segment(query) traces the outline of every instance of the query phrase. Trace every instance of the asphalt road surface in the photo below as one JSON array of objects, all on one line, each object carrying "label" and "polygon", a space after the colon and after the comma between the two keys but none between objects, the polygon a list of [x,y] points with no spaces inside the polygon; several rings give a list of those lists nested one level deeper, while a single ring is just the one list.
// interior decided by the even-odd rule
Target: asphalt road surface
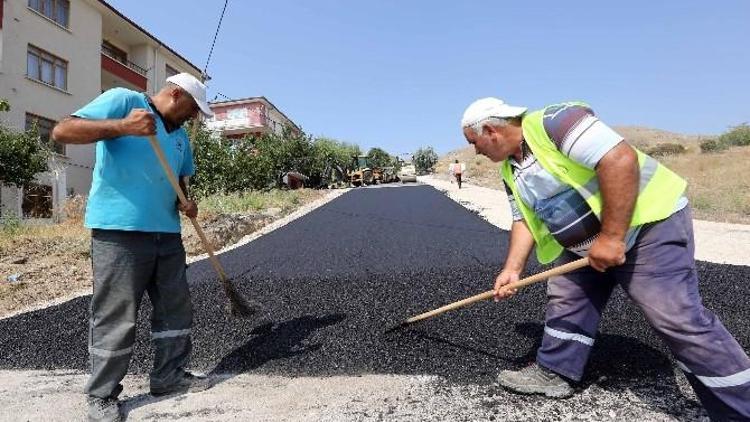
[{"label": "asphalt road surface", "polygon": [[[506,251],[509,236],[427,185],[354,190],[274,232],[220,256],[222,261],[243,294],[265,305],[265,314],[250,320],[237,320],[225,313],[226,300],[207,260],[190,265],[188,272],[195,312],[193,368],[227,376],[246,372],[264,375],[313,376],[377,374],[438,375],[447,386],[490,385],[500,369],[521,367],[533,361],[543,331],[544,283],[532,286],[510,300],[499,303],[487,302],[455,311],[386,336],[384,329],[410,316],[489,289]],[[607,308],[581,390],[595,384],[598,388],[648,391],[641,399],[648,405],[675,416],[698,405],[679,391],[669,353],[619,288]],[[0,369],[87,369],[87,314],[89,295],[49,308],[0,320]],[[717,314],[746,350],[750,350],[750,325],[745,322],[750,309],[747,297],[750,267],[699,263],[701,290],[706,306]],[[152,364],[149,337],[150,304],[144,299],[130,371],[141,374],[148,373]],[[540,270],[533,263],[528,271]],[[637,389],[647,385],[657,389]]]}]

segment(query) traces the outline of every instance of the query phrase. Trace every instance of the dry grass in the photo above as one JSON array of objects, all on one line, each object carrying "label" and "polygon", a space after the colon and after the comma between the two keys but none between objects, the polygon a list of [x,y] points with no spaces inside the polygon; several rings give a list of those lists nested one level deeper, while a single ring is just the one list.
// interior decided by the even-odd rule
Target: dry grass
[{"label": "dry grass", "polygon": [[660,160],[668,167],[687,179],[689,184],[688,195],[696,218],[714,221],[746,224],[750,224],[750,163],[750,147],[733,147],[721,153],[705,154],[693,152],[675,156],[664,157]]},{"label": "dry grass", "polygon": [[465,182],[495,189],[504,189],[499,171],[499,164],[494,163],[484,156],[476,155],[473,148],[469,146],[449,153],[439,159],[435,167],[435,176],[444,179],[449,179],[449,165],[457,159],[467,165],[462,177]]},{"label": "dry grass", "polygon": [[[5,229],[0,243],[0,315],[22,309],[37,303],[46,301],[90,288],[91,282],[91,267],[89,259],[89,246],[90,238],[89,231],[78,224],[66,224],[25,226],[15,229],[11,236]],[[19,280],[12,283],[6,282],[7,278],[13,275],[20,275]]]},{"label": "dry grass", "polygon": [[[688,153],[657,158],[664,164],[689,181],[688,195],[696,218],[713,221],[746,224],[750,224],[750,163],[750,147],[735,147],[720,153],[708,154],[700,153],[699,143],[703,138],[698,136],[682,135],[653,129],[636,127],[617,127],[616,130],[632,143],[643,149],[647,149],[661,143],[680,143],[686,146]],[[468,146],[442,156],[436,166],[436,176],[448,179],[448,165],[458,159],[466,164],[466,172],[464,178],[465,182],[496,189],[503,189],[498,164],[493,163],[483,156],[476,156],[472,147]]]},{"label": "dry grass", "polygon": [[[18,221],[10,221],[0,224],[0,316],[5,315],[39,304],[80,292],[91,291],[90,231],[84,228],[82,223],[85,206],[85,198],[74,198],[63,210],[68,219],[63,223],[38,225],[22,224]],[[209,198],[201,202],[201,224],[207,232],[211,232],[211,225],[217,215],[236,214],[252,214],[267,211],[274,207],[276,211],[263,218],[262,222],[266,223],[290,213],[299,207],[320,198],[324,192],[305,189],[294,191],[275,191]],[[189,236],[190,224],[183,221],[183,237]],[[8,283],[8,277],[19,275],[18,281]],[[197,248],[195,253],[202,253],[202,248]]]},{"label": "dry grass", "polygon": [[310,189],[300,189],[298,190],[273,190],[266,192],[251,191],[224,195],[214,195],[206,198],[200,201],[199,207],[203,216],[208,217],[223,214],[228,214],[254,212],[265,210],[273,208],[279,209],[281,213],[288,213],[303,204],[306,204],[319,198],[323,195],[322,191]]},{"label": "dry grass", "polygon": [[701,136],[693,135],[687,135],[650,128],[634,126],[617,126],[612,128],[624,137],[630,143],[641,149],[647,149],[661,143],[677,143],[682,144],[690,150],[698,150],[700,141],[706,138]]}]

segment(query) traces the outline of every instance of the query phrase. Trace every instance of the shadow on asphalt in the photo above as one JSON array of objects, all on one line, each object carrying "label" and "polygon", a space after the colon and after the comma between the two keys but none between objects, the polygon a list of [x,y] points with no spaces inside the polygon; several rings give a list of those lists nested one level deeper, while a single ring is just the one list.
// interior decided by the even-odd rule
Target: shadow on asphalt
[{"label": "shadow on asphalt", "polygon": [[321,317],[309,315],[303,316],[279,323],[266,323],[257,327],[251,331],[253,338],[221,359],[214,369],[210,372],[210,376],[223,375],[235,375],[251,371],[260,367],[271,361],[287,359],[315,351],[321,347],[321,343],[305,344],[305,340],[313,333],[320,329],[337,324],[346,319],[346,314],[330,314]]},{"label": "shadow on asphalt", "polygon": [[[337,324],[346,319],[346,314],[330,314],[322,317],[307,315],[276,324],[270,322],[261,325],[252,330],[250,334],[255,336],[245,344],[226,355],[208,375],[212,380],[212,387],[228,380],[239,374],[258,368],[270,361],[284,359],[314,351],[320,348],[320,344],[305,344],[305,340],[314,332],[322,328]],[[165,400],[171,400],[178,396],[184,396],[185,394],[175,394],[156,397],[148,393],[144,393],[122,400],[122,410],[126,419],[133,410]]]}]

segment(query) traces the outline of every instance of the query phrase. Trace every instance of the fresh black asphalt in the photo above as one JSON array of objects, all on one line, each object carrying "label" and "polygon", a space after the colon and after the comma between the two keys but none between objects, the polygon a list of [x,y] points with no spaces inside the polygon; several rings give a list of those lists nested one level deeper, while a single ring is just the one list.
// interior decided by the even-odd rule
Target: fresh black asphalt
[{"label": "fresh black asphalt", "polygon": [[[489,384],[499,369],[520,367],[532,361],[543,330],[544,284],[534,285],[504,303],[485,302],[426,321],[389,335],[383,334],[385,328],[413,315],[489,289],[507,248],[508,235],[428,186],[354,190],[272,233],[220,256],[226,268],[240,284],[242,293],[264,304],[267,312],[258,319],[236,320],[224,312],[226,301],[207,260],[190,265],[189,273],[195,312],[193,368],[223,374],[251,373],[301,376],[376,374],[422,374],[443,376],[448,383]],[[0,320],[0,369],[87,369],[87,311],[89,295],[49,308]],[[624,382],[642,385],[659,378],[675,378],[669,354],[639,313],[618,288],[608,306],[584,384],[595,382],[604,387]],[[749,300],[750,267],[698,263],[704,303],[717,314],[746,350],[750,350]],[[144,299],[130,371],[147,374],[151,364],[149,329],[150,305]]]}]

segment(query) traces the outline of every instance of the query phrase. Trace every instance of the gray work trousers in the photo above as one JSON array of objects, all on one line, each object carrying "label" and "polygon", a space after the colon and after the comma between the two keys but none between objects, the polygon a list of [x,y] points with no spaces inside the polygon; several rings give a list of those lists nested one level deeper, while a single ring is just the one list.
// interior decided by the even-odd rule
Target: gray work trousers
[{"label": "gray work trousers", "polygon": [[93,294],[90,305],[89,350],[91,375],[85,387],[85,394],[106,399],[119,393],[118,385],[126,374],[134,345],[136,320],[144,292],[148,293],[153,309],[151,324],[151,336],[155,352],[153,369],[150,375],[151,388],[160,388],[175,384],[183,374],[183,369],[188,363],[191,350],[192,307],[185,271],[185,253],[179,233],[155,233],[93,229],[91,249],[94,279]]},{"label": "gray work trousers", "polygon": [[[580,380],[593,345],[602,312],[615,286],[619,284],[639,307],[650,324],[672,351],[679,367],[683,370],[711,418],[718,420],[744,420],[750,417],[750,360],[742,348],[717,317],[702,305],[695,265],[691,210],[687,207],[665,220],[647,226],[642,229],[634,246],[627,254],[625,264],[600,273],[589,268],[550,278],[547,292],[548,300],[542,344],[537,354],[537,363],[573,380]],[[559,264],[580,258],[570,252],[560,258]]]}]

